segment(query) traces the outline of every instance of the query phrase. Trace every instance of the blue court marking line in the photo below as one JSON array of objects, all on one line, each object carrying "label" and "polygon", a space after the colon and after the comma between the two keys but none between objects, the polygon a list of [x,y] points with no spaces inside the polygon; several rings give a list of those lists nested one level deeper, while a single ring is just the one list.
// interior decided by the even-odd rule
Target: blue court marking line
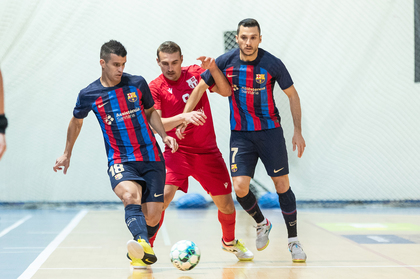
[{"label": "blue court marking line", "polygon": [[0,237],[2,237],[8,233],[22,224],[29,219],[32,218],[32,215],[28,215],[23,218],[19,220],[12,225],[5,229],[1,232],[0,233]]},{"label": "blue court marking line", "polygon": [[380,235],[341,235],[359,244],[414,244],[415,242],[409,240],[398,236],[396,235],[382,235],[378,234]]},{"label": "blue court marking line", "polygon": [[71,232],[75,228],[88,212],[88,210],[81,210],[59,234],[40,254],[29,266],[17,279],[22,279],[31,278],[54,251],[60,244]]},{"label": "blue court marking line", "polygon": [[[345,239],[353,243],[359,247],[372,253],[377,255],[390,261],[398,264],[402,267],[406,268],[416,273],[420,274],[420,270],[414,269],[418,266],[408,265],[396,259],[390,257],[374,250],[367,247],[365,246],[367,245],[360,244],[342,236]],[[337,234],[318,225],[309,221],[306,221],[307,223],[324,231],[330,234],[337,236]]]}]

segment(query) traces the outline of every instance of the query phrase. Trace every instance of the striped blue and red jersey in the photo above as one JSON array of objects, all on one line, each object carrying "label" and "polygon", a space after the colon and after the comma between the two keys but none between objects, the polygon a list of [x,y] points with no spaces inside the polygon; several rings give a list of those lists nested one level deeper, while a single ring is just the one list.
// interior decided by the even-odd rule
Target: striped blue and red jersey
[{"label": "striped blue and red jersey", "polygon": [[[242,131],[256,131],[276,128],[280,126],[280,115],[275,103],[273,91],[276,80],[282,90],[289,88],[293,83],[292,78],[281,60],[263,49],[259,48],[257,58],[252,61],[244,61],[240,60],[240,49],[234,49],[220,56],[216,59],[216,63],[228,80],[232,88],[232,94],[229,98],[231,130]],[[210,86],[214,84],[214,80],[208,70],[201,75],[206,84]]]},{"label": "striped blue and red jersey", "polygon": [[74,117],[80,119],[85,118],[91,109],[95,113],[101,128],[103,134],[108,160],[108,165],[133,161],[162,161],[162,155],[153,133],[147,121],[144,110],[153,107],[154,102],[147,83],[143,77],[123,73],[120,83],[114,87],[104,87],[101,83],[99,79],[93,82],[79,93],[76,105],[73,112]]}]

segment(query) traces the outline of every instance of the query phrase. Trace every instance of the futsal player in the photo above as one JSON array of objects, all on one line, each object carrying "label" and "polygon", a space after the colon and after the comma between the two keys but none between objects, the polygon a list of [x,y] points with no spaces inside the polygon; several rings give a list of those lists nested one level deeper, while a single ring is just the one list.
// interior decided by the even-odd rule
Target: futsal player
[{"label": "futsal player", "polygon": [[[246,261],[253,259],[253,255],[240,240],[235,239],[235,233],[236,213],[231,193],[232,189],[230,177],[221,153],[217,147],[209,101],[205,92],[192,112],[182,114],[189,95],[201,79],[200,74],[205,71],[198,65],[182,67],[183,58],[181,48],[175,43],[171,41],[166,41],[157,48],[157,62],[163,74],[150,82],[149,86],[155,102],[155,109],[161,115],[163,124],[169,135],[175,135],[175,127],[185,122],[195,124],[188,126],[185,132],[187,136],[183,140],[178,141],[179,147],[176,153],[171,152],[170,148],[166,147],[164,155],[167,170],[164,197],[164,210],[169,206],[177,190],[188,192],[188,177],[193,176],[211,196],[218,209],[218,218],[222,228],[222,249],[235,254],[239,260]],[[215,63],[214,59],[207,57],[200,57],[203,67],[210,71],[216,82],[211,90],[226,96],[230,94],[230,87],[226,79]],[[217,85],[224,83],[224,90],[220,90]],[[163,212],[160,224],[163,222],[164,212]],[[150,240],[152,244],[155,236]]]},{"label": "futsal player", "polygon": [[[249,188],[250,181],[254,174],[258,158],[262,160],[268,175],[272,178],[279,198],[280,206],[286,225],[288,233],[288,246],[291,253],[293,262],[305,262],[307,257],[297,237],[297,216],[295,195],[290,187],[288,175],[289,171],[286,147],[280,120],[279,112],[275,105],[273,94],[273,88],[276,81],[288,97],[294,124],[294,134],[292,139],[293,151],[298,150],[297,155],[300,159],[306,146],[301,130],[301,109],[299,96],[293,84],[292,78],[281,60],[259,47],[262,40],[259,23],[254,19],[243,19],[238,25],[236,40],[239,47],[224,54],[216,59],[217,66],[221,69],[231,85],[231,96],[229,96],[231,133],[230,143],[231,153],[230,160],[231,174],[238,201],[243,208],[257,222],[257,233],[256,246],[259,251],[265,249],[269,243],[269,234],[273,224],[264,216],[259,207],[255,196]],[[190,96],[185,108],[184,112],[191,111],[196,105],[201,96],[206,89],[214,84],[214,79],[211,72],[207,71],[201,75],[202,79]],[[176,131],[179,135],[182,131],[182,129]]]},{"label": "futsal player", "polygon": [[67,139],[64,154],[57,159],[53,168],[55,172],[62,169],[65,175],[69,166],[73,147],[82,127],[83,120],[91,110],[96,116],[103,134],[108,160],[108,172],[113,191],[121,200],[125,207],[125,220],[134,240],[128,241],[127,246],[129,258],[133,267],[143,267],[154,263],[157,259],[147,240],[157,231],[162,210],[165,178],[165,163],[149,123],[161,137],[171,152],[175,152],[178,146],[176,140],[166,134],[159,115],[153,107],[154,103],[147,83],[143,77],[128,74],[123,72],[126,62],[127,51],[120,42],[112,40],[102,45],[100,53],[101,77],[80,91],[67,132]]},{"label": "futsal player", "polygon": [[7,127],[8,124],[7,119],[5,115],[4,104],[4,92],[2,74],[0,69],[0,161],[6,149],[6,142],[5,131]]}]

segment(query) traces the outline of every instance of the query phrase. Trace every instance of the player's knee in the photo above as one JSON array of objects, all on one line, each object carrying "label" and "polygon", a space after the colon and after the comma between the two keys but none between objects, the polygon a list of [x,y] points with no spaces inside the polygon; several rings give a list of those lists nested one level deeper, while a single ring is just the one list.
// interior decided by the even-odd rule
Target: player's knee
[{"label": "player's knee", "polygon": [[242,197],[246,196],[248,194],[249,190],[249,183],[248,185],[244,184],[234,184],[234,189],[237,196]]},{"label": "player's knee", "polygon": [[289,182],[288,175],[284,175],[284,176],[279,177],[275,179],[273,179],[274,181],[275,186],[277,193],[285,193],[289,188]]},{"label": "player's knee", "polygon": [[129,204],[138,204],[137,199],[133,194],[129,192],[125,192],[122,196],[121,199],[125,206]]}]

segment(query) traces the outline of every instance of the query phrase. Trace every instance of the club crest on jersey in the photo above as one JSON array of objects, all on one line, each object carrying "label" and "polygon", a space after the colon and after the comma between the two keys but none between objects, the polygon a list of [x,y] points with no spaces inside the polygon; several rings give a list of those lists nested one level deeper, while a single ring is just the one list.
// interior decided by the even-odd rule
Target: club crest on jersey
[{"label": "club crest on jersey", "polygon": [[131,102],[135,102],[137,101],[137,97],[136,92],[130,92],[132,93],[128,93],[127,96],[129,101]]},{"label": "club crest on jersey", "polygon": [[237,170],[237,164],[232,164],[231,166],[231,170],[232,172],[236,172]]},{"label": "club crest on jersey", "polygon": [[263,84],[265,81],[265,74],[256,74],[256,78],[255,79],[258,84]]},{"label": "club crest on jersey", "polygon": [[191,76],[191,78],[187,80],[187,82],[190,88],[194,89],[198,84],[198,82],[196,78],[195,77],[194,75],[192,78]]}]

